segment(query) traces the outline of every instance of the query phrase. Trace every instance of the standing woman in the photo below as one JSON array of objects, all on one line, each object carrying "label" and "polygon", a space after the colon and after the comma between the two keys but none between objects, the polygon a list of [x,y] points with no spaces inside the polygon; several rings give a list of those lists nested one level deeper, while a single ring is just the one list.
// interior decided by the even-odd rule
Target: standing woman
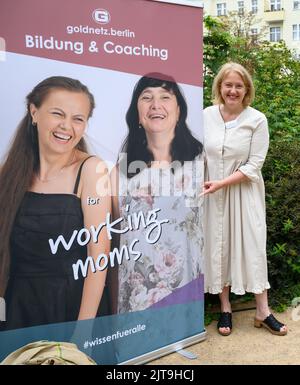
[{"label": "standing woman", "polygon": [[[100,178],[95,169],[104,162],[94,157],[90,157],[87,152],[83,136],[95,105],[93,96],[85,85],[74,79],[58,76],[45,79],[39,83],[27,97],[27,113],[19,125],[13,142],[0,173],[0,295],[5,297],[7,308],[7,315],[4,329],[13,329],[45,324],[91,318],[96,316],[105,284],[106,272],[89,273],[86,279],[79,273],[79,279],[75,279],[72,265],[78,262],[84,263],[88,254],[96,259],[99,254],[108,252],[110,244],[105,232],[101,231],[98,243],[89,243],[87,247],[79,244],[75,237],[73,243],[69,242],[75,230],[86,229],[103,221],[111,206],[110,191],[101,197],[100,204],[95,206],[88,206],[87,197],[96,197],[101,188],[100,183],[108,183],[107,178]],[[55,242],[61,235],[69,246],[58,243],[57,249],[50,247],[50,238]]]},{"label": "standing woman", "polygon": [[228,63],[222,66],[213,83],[214,105],[204,109],[205,150],[206,154],[206,171],[204,188],[205,200],[205,285],[206,292],[219,295],[221,303],[221,315],[217,326],[219,333],[226,336],[231,333],[232,327],[231,307],[229,299],[229,291],[239,295],[250,292],[255,294],[256,302],[255,327],[265,326],[272,334],[283,335],[287,334],[287,327],[275,319],[269,310],[267,292],[270,287],[267,274],[265,201],[264,184],[261,171],[268,149],[269,140],[268,125],[265,115],[249,106],[254,98],[254,87],[251,77],[244,67],[236,63]]}]

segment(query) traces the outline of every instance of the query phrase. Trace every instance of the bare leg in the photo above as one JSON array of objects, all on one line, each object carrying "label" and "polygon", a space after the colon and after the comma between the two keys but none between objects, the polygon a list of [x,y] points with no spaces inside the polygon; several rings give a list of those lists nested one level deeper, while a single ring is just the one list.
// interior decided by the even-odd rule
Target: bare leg
[{"label": "bare leg", "polygon": [[[262,321],[271,314],[268,304],[268,297],[267,290],[264,290],[264,292],[260,294],[255,294],[256,302],[256,314],[255,316],[258,320]],[[280,328],[280,331],[287,331],[287,327],[285,324],[284,326]]]},{"label": "bare leg", "polygon": [[[230,312],[231,314],[231,305],[229,299],[230,288],[231,287],[227,286],[223,288],[222,293],[219,294],[221,308],[221,312]],[[224,328],[219,328],[219,331],[222,333],[226,333],[230,331],[230,329],[226,327],[222,327]]]},{"label": "bare leg", "polygon": [[221,312],[231,312],[231,305],[229,299],[230,288],[229,286],[225,286],[222,291],[219,295],[220,300],[221,304]]}]

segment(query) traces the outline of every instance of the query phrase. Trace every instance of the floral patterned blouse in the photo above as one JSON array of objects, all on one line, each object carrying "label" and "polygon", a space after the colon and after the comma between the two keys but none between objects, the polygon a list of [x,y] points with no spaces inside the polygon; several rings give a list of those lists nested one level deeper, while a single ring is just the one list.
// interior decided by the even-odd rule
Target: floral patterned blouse
[{"label": "floral patterned blouse", "polygon": [[120,236],[120,248],[124,245],[129,248],[134,242],[134,250],[141,252],[140,256],[125,258],[119,266],[118,285],[118,312],[121,313],[146,309],[170,294],[176,289],[182,287],[198,277],[202,270],[203,231],[202,226],[202,200],[199,195],[203,182],[203,160],[196,157],[195,161],[185,162],[183,166],[176,168],[175,173],[169,168],[146,168],[128,181],[124,176],[121,184],[119,204],[120,216],[124,216],[123,227],[129,225],[129,216],[143,213],[144,218],[154,217],[161,222],[161,234],[156,236],[155,230],[150,233],[150,225],[146,227],[140,224],[139,228],[134,227]]}]

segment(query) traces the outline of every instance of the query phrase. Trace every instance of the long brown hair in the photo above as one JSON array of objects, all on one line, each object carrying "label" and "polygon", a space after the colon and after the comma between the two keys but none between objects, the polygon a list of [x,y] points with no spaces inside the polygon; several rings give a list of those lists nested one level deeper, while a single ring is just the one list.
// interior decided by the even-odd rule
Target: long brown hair
[{"label": "long brown hair", "polygon": [[[32,183],[34,175],[38,172],[40,167],[38,137],[37,128],[32,124],[32,120],[30,112],[30,104],[34,104],[38,108],[41,106],[46,98],[53,89],[62,89],[74,92],[83,92],[88,96],[90,103],[90,110],[89,117],[91,117],[95,105],[94,98],[86,86],[79,81],[71,78],[59,76],[55,76],[46,79],[39,83],[28,95],[26,99],[27,103],[27,113],[19,124],[14,138],[5,160],[0,170],[0,275],[0,297],[4,295],[9,275],[10,259],[10,237],[13,225],[17,212],[25,193],[30,187]],[[82,137],[76,148],[87,153],[87,145]]]}]

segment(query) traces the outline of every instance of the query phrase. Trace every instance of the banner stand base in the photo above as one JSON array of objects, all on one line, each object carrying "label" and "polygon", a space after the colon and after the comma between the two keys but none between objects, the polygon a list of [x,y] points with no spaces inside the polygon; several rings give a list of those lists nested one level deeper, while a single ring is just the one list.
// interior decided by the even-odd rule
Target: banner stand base
[{"label": "banner stand base", "polygon": [[191,337],[185,339],[163,347],[140,356],[134,358],[120,363],[119,365],[133,365],[144,364],[148,362],[166,355],[172,353],[179,351],[186,347],[193,345],[206,339],[207,333],[205,329],[203,332],[195,335]]}]

